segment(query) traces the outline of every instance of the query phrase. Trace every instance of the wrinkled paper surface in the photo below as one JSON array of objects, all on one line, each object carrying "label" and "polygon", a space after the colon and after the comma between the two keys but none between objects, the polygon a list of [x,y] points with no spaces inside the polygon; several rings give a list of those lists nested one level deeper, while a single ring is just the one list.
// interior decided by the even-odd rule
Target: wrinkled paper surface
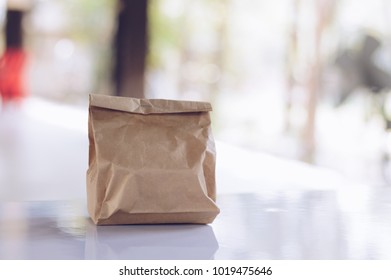
[{"label": "wrinkled paper surface", "polygon": [[90,95],[89,118],[89,167],[87,173],[87,187],[88,211],[95,224],[142,224],[165,223],[211,223],[220,212],[216,204],[215,171],[215,147],[210,125],[211,104],[205,102],[183,101],[155,99],[140,99],[99,95]]}]

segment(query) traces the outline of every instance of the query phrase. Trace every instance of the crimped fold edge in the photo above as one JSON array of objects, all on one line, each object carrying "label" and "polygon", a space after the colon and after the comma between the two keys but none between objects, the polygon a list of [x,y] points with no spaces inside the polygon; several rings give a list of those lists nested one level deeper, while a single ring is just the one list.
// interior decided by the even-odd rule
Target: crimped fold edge
[{"label": "crimped fold edge", "polygon": [[178,100],[158,99],[142,99],[127,97],[110,96],[106,95],[89,94],[90,107],[96,107],[132,113],[141,114],[154,114],[177,113],[205,112],[212,111],[212,107],[209,102],[187,101]]}]

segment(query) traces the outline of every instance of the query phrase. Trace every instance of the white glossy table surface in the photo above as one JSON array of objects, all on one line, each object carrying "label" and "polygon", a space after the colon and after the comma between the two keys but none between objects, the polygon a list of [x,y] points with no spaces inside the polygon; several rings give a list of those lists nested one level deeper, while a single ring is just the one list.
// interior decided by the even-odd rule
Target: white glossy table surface
[{"label": "white glossy table surface", "polygon": [[[217,161],[218,203],[221,213],[212,225],[165,225],[95,226],[87,216],[85,197],[85,174],[87,163],[86,113],[32,100],[13,112],[1,112],[0,119],[0,259],[391,259],[391,188],[368,186],[353,182],[331,171],[258,153],[251,152],[217,142]],[[66,118],[58,118],[62,113]]]},{"label": "white glossy table surface", "polygon": [[375,194],[385,199],[382,204],[369,203],[365,209],[344,209],[343,201],[339,201],[338,195],[334,191],[277,192],[253,194],[228,194],[220,196],[221,215],[210,225],[142,225],[120,226],[95,226],[86,215],[84,202],[59,201],[3,203],[0,208],[0,259],[391,259],[391,225],[390,190]]}]

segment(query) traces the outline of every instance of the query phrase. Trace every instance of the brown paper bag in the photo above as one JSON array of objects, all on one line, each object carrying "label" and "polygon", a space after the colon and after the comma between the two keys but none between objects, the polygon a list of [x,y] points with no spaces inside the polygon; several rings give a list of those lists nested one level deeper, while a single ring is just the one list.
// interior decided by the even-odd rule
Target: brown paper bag
[{"label": "brown paper bag", "polygon": [[99,95],[90,95],[89,120],[89,167],[87,173],[87,188],[88,210],[93,222],[99,225],[110,224],[192,223],[211,223],[219,213],[219,209],[215,203],[216,196],[215,185],[215,146],[211,132],[209,111],[213,110],[209,103],[202,102],[128,98]]}]

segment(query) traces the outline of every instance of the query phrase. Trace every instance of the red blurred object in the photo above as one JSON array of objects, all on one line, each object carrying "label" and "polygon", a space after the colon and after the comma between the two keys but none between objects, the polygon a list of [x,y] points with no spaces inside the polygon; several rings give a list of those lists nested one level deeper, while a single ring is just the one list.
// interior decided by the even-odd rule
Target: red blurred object
[{"label": "red blurred object", "polygon": [[2,97],[3,105],[11,101],[20,101],[25,94],[24,86],[23,81],[23,75],[24,67],[26,60],[26,54],[23,49],[17,48],[8,48],[4,53],[0,59],[0,96]]}]

